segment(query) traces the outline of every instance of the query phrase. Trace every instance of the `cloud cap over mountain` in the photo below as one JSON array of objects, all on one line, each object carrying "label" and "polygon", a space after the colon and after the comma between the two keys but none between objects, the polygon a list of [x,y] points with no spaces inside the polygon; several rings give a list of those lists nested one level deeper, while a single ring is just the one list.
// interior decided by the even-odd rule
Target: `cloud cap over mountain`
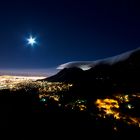
[{"label": "cloud cap over mountain", "polygon": [[111,57],[109,57],[107,58],[94,61],[75,61],[62,64],[57,67],[57,69],[71,68],[75,67],[79,68],[83,70],[87,70],[96,66],[100,64],[105,64],[112,65],[119,62],[123,61],[127,59],[133,54],[136,52],[140,51],[140,47],[139,47],[135,49],[121,54]]}]

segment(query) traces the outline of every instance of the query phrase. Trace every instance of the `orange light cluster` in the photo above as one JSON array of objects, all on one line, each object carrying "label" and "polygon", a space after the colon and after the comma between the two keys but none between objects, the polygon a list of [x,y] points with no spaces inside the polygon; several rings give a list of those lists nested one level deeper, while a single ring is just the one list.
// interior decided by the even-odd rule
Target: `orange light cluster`
[{"label": "orange light cluster", "polygon": [[120,108],[119,107],[118,101],[113,99],[107,99],[109,98],[105,99],[97,99],[97,101],[95,103],[99,109],[99,111],[103,111],[105,114],[102,115],[105,116],[103,115],[107,116],[105,115],[111,115],[116,119],[120,119],[120,114],[116,109]]},{"label": "orange light cluster", "polygon": [[[104,118],[108,118],[106,117],[113,116],[115,120],[116,119],[117,119],[121,120],[129,125],[134,125],[140,127],[140,118],[136,117],[132,117],[129,113],[129,116],[128,114],[124,114],[119,110],[120,108],[121,103],[127,103],[128,105],[128,109],[134,109],[134,107],[132,107],[128,104],[129,100],[130,102],[129,95],[115,95],[114,97],[117,99],[108,99],[110,98],[102,99],[97,99],[95,103],[99,110],[99,112],[98,116]],[[133,96],[132,94],[131,96]],[[116,126],[115,127],[116,129]]]}]

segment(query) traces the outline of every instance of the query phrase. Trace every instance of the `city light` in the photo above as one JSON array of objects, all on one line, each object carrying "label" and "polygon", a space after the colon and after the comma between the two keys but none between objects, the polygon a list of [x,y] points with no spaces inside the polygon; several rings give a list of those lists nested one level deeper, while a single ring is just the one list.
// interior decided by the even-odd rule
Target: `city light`
[{"label": "city light", "polygon": [[[42,80],[46,77],[35,77],[15,76],[0,76],[0,90],[7,89],[11,91],[11,93],[17,91],[23,91],[22,94],[29,93],[31,95],[32,91],[36,91],[39,101],[43,103],[46,108],[47,109],[49,105],[55,104],[55,107],[61,108],[64,110],[69,110],[77,112],[88,112],[93,116],[97,118],[101,118],[105,120],[111,117],[110,121],[112,121],[114,131],[117,131],[118,129],[114,122],[116,121],[120,121],[128,125],[139,127],[140,127],[140,117],[136,116],[136,118],[134,115],[135,109],[140,107],[136,107],[136,105],[134,101],[137,100],[137,104],[139,99],[140,101],[140,93],[124,94],[126,93],[118,93],[111,95],[106,98],[101,98],[94,100],[94,101],[90,107],[90,110],[89,107],[88,100],[84,98],[80,98],[79,96],[75,98],[73,98],[74,96],[75,95],[70,92],[68,92],[74,85],[70,83],[56,82],[50,82]],[[72,96],[72,100],[65,101],[66,97],[68,100],[67,95],[68,97]],[[93,109],[97,108],[97,110],[96,111]]]}]

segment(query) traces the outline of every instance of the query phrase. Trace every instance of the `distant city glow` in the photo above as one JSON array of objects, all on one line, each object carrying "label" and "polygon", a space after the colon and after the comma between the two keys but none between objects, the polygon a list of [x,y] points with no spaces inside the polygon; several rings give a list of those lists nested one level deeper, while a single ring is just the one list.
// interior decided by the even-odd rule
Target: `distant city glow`
[{"label": "distant city glow", "polygon": [[36,40],[36,38],[31,36],[27,39],[29,45],[33,46],[33,45],[37,43]]},{"label": "distant city glow", "polygon": [[[108,97],[96,99],[97,100],[93,99],[92,103],[89,104],[87,99],[79,97],[77,97],[74,99],[70,100],[69,99],[67,103],[63,101],[68,98],[66,97],[70,97],[67,93],[67,92],[73,90],[74,86],[74,85],[70,83],[56,82],[49,82],[45,80],[40,80],[46,78],[44,77],[38,77],[34,76],[30,77],[26,76],[14,76],[2,75],[4,76],[0,76],[0,90],[3,95],[3,90],[6,90],[11,92],[12,93],[16,93],[17,90],[19,95],[21,93],[18,91],[22,91],[21,94],[25,94],[33,92],[38,93],[37,96],[39,100],[43,103],[47,110],[50,106],[56,107],[65,111],[70,111],[83,112],[87,113],[97,120],[102,121],[108,121],[112,123],[114,131],[118,131],[121,127],[120,123],[124,124],[128,126],[133,126],[137,128],[140,127],[140,117],[136,115],[135,117],[135,113],[139,109],[139,105],[135,104],[135,100],[137,103],[140,99],[140,93],[132,93],[128,94],[124,93],[116,93]],[[71,98],[72,96],[73,98],[73,94],[71,94]]]}]

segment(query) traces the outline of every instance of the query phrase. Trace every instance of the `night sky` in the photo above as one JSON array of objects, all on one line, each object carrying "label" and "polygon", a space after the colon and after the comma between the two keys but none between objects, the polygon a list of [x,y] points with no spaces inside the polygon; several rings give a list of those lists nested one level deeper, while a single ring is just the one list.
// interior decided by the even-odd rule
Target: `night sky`
[{"label": "night sky", "polygon": [[[56,67],[61,64],[70,61],[87,61],[99,59],[119,54],[129,50],[134,49],[140,46],[140,5],[133,0],[101,0],[40,0],[4,0],[0,2],[0,69],[8,68],[32,68],[36,69],[41,68],[49,68]],[[33,47],[27,44],[27,39],[30,35],[36,37],[37,43]]]}]

